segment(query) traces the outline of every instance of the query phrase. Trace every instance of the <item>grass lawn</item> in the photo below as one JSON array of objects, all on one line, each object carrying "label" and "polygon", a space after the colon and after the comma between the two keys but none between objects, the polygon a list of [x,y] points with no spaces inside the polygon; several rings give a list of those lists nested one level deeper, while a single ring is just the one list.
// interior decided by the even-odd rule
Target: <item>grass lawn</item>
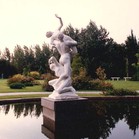
[{"label": "grass lawn", "polygon": [[139,90],[139,81],[126,81],[122,80],[116,81],[111,81],[109,80],[108,82],[112,83],[115,89],[119,89],[124,88],[122,89],[127,89],[135,91],[135,90]]},{"label": "grass lawn", "polygon": [[[41,85],[37,85],[32,87],[26,87],[22,89],[10,89],[10,88],[7,84],[7,80],[5,79],[0,79],[0,93],[16,92],[43,92],[42,87]],[[139,81],[123,81],[125,80],[114,81],[108,80],[108,82],[112,83],[114,87],[114,88],[118,89],[122,88],[124,89],[135,90],[139,90]],[[41,79],[40,83],[42,84],[43,82]]]},{"label": "grass lawn", "polygon": [[[16,92],[43,92],[42,87],[41,85],[36,85],[32,87],[26,87],[22,89],[11,89],[7,84],[7,80],[5,79],[0,79],[0,93]],[[42,81],[39,82],[42,83]]]},{"label": "grass lawn", "polygon": [[[17,92],[43,92],[42,87],[43,86],[39,85],[31,87],[27,87],[23,89],[10,89],[10,87],[8,87],[7,82],[7,80],[5,79],[0,79],[0,93],[4,93]],[[139,81],[123,81],[125,80],[114,81],[108,80],[108,82],[112,83],[114,87],[114,88],[118,89],[122,88],[124,89],[135,90],[139,90]],[[22,95],[6,96],[0,96],[0,99],[6,99],[21,98],[30,98],[43,97],[47,97],[48,95],[49,94],[44,95],[36,94],[38,95],[34,94],[33,95],[31,94],[27,95]],[[83,94],[78,94],[79,96],[83,97],[92,96],[90,97],[97,96],[103,96],[99,94],[95,94],[81,93]],[[40,83],[43,83],[43,81],[40,81]]]}]

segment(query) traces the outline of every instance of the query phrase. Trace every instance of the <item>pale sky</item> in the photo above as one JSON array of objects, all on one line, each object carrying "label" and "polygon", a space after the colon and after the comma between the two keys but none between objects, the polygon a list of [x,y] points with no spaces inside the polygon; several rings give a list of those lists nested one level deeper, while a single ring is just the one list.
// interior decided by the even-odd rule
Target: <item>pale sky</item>
[{"label": "pale sky", "polygon": [[45,33],[50,30],[53,31],[59,26],[59,22],[57,18],[54,17],[55,13],[62,17],[64,24],[63,29],[65,28],[70,24],[75,28],[79,29],[84,28],[88,25],[90,20],[94,21],[98,27],[101,25],[109,32],[109,37],[111,37],[118,43],[124,43],[127,37],[130,33],[132,28],[138,40],[139,36],[139,19],[138,15],[139,11],[139,0],[0,0],[0,50],[4,50],[6,46],[7,47],[12,50],[17,44],[22,46],[25,45],[29,47],[31,46],[35,46],[35,44],[39,44],[41,46],[44,42],[48,43],[48,39],[45,37]]}]

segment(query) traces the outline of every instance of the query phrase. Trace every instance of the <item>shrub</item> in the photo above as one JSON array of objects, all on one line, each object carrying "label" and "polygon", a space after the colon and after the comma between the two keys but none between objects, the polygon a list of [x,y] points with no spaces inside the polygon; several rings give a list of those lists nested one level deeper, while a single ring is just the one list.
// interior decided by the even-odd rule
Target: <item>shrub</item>
[{"label": "shrub", "polygon": [[90,84],[89,80],[90,82],[90,77],[88,76],[87,75],[86,69],[84,68],[80,68],[79,73],[79,75],[73,77],[72,80],[72,84],[75,89],[80,90],[89,90],[90,88]]},{"label": "shrub", "polygon": [[27,76],[26,78],[25,76],[21,82],[22,83],[26,86],[33,86],[34,84],[33,85],[34,79],[34,78]]},{"label": "shrub", "polygon": [[89,78],[87,78],[80,76],[76,76],[78,77],[74,77],[72,80],[72,84],[75,89],[80,90],[89,90],[90,88]]},{"label": "shrub", "polygon": [[76,76],[78,77],[74,77],[73,80],[73,87],[78,90],[103,90],[101,91],[109,90],[113,89],[113,87],[111,83],[97,79],[95,80],[90,80],[90,78],[88,77],[84,77],[84,78],[80,76]]},{"label": "shrub", "polygon": [[99,79],[101,80],[105,80],[106,78],[106,76],[105,69],[104,69],[100,67],[96,69],[96,73]]},{"label": "shrub", "polygon": [[17,83],[19,82],[10,84],[10,88],[13,89],[21,89],[25,87],[26,86],[22,83]]},{"label": "shrub", "polygon": [[47,78],[47,74],[41,74],[41,75],[40,79],[43,80],[46,78]]},{"label": "shrub", "polygon": [[42,86],[43,90],[46,91],[53,91],[54,90],[53,87],[48,84],[49,81],[56,78],[56,77],[49,73],[48,73],[46,77]]},{"label": "shrub", "polygon": [[32,71],[27,75],[35,79],[40,79],[40,73],[36,71]]},{"label": "shrub", "polygon": [[35,78],[30,77],[26,77],[26,76],[19,74],[17,74],[7,80],[9,86],[14,83],[21,83],[25,85],[26,86],[33,86],[34,84],[33,85],[34,79]]},{"label": "shrub", "polygon": [[39,81],[35,80],[33,81],[33,85],[40,85],[41,83]]},{"label": "shrub", "polygon": [[21,83],[22,81],[23,79],[24,81],[25,76],[24,76],[20,74],[17,74],[13,76],[7,80],[8,84],[9,85],[13,83]]},{"label": "shrub", "polygon": [[104,95],[108,95],[119,96],[132,95],[137,95],[137,92],[126,89],[114,89],[112,90],[106,90],[108,91],[104,93]]},{"label": "shrub", "polygon": [[113,88],[112,84],[108,82],[97,79],[95,80],[91,80],[90,83],[90,89],[93,90],[102,90],[103,91],[108,90],[112,90]]}]

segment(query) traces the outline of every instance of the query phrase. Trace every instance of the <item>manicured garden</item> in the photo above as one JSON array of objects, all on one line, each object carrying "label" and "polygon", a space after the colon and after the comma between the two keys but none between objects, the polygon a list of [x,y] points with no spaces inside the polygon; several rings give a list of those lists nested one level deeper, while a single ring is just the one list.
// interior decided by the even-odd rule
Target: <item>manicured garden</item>
[{"label": "manicured garden", "polygon": [[0,79],[0,93],[4,93],[17,92],[43,92],[41,84],[43,81],[42,80],[38,80],[40,83],[40,85],[30,86],[20,89],[12,89],[8,86],[7,79]]},{"label": "manicured garden", "polygon": [[109,80],[108,82],[109,82],[113,85],[115,89],[122,89],[120,88],[132,90],[134,91],[139,90],[139,81],[126,81],[122,80],[116,81]]},{"label": "manicured garden", "polygon": [[[26,87],[22,89],[11,89],[7,84],[7,79],[0,79],[0,93],[4,93],[17,92],[44,92],[43,88],[42,90],[42,85],[44,81],[42,80],[38,80],[39,83],[40,81],[40,85],[30,86]],[[135,90],[139,90],[139,81],[123,81],[125,80],[114,81],[108,80],[108,82],[110,82],[113,86],[115,89],[119,89],[124,88],[122,89],[127,89],[135,91]]]}]

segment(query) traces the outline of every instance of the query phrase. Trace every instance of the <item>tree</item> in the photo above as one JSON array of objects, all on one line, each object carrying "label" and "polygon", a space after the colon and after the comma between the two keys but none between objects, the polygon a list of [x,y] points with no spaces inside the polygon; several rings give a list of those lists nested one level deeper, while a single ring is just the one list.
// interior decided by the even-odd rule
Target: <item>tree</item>
[{"label": "tree", "polygon": [[25,66],[25,62],[24,51],[21,47],[20,45],[17,45],[14,50],[13,59],[13,61],[12,62],[17,69],[18,71],[18,73],[23,73],[23,70]]},{"label": "tree", "polygon": [[80,40],[78,49],[79,51],[79,55],[80,53],[83,64],[86,68],[87,72],[91,77],[96,78],[96,76],[95,72],[98,67],[101,66],[101,67],[107,69],[104,66],[105,56],[106,52],[108,48],[107,49],[107,44],[109,39],[108,37],[108,33],[101,25],[100,29],[98,28],[94,22],[90,21],[90,22],[86,29],[82,29],[80,35],[79,34]]},{"label": "tree", "polygon": [[0,59],[0,78],[7,78],[11,76],[16,73],[17,73],[16,68],[14,66],[10,64],[10,62],[4,59]]},{"label": "tree", "polygon": [[135,55],[137,58],[137,63],[133,63],[132,65],[135,69],[135,74],[134,72],[133,78],[134,80],[138,80],[139,82],[139,53],[135,53],[137,54]]},{"label": "tree", "polygon": [[49,71],[48,58],[49,60],[50,55],[50,51],[48,45],[44,43],[42,47],[42,50],[39,45],[36,45],[35,48],[35,69],[41,73],[45,73]]},{"label": "tree", "polygon": [[81,58],[78,53],[73,59],[72,63],[71,67],[72,65],[72,72],[73,76],[76,75],[76,76],[79,75],[80,71],[80,69],[84,67],[82,63]]},{"label": "tree", "polygon": [[[70,25],[65,31],[66,34],[70,36],[78,42],[77,48],[78,50],[79,56],[81,60],[80,61],[84,68],[86,68],[87,74],[88,75],[94,78],[98,78],[97,77],[95,73],[96,69],[101,66],[103,68],[104,68],[108,78],[109,78],[112,76],[124,76],[125,68],[124,61],[124,50],[123,45],[117,44],[117,43],[113,41],[113,39],[108,37],[108,33],[109,34],[106,29],[101,26],[98,28],[96,24],[94,22],[90,21],[89,25],[86,28],[82,28],[79,32],[79,30],[75,29]],[[74,58],[73,61],[74,63]]]},{"label": "tree", "polygon": [[25,62],[24,61],[25,66],[24,64],[25,68],[29,71],[27,72],[34,70],[35,61],[34,52],[32,49],[32,47],[29,48],[26,46],[23,47],[24,54],[24,58]]},{"label": "tree", "polygon": [[126,56],[126,62],[128,63],[128,67],[126,68],[128,68],[128,72],[129,76],[133,76],[133,75],[135,71],[132,65],[132,64],[137,62],[137,60],[136,56],[135,56],[138,50],[139,46],[136,39],[136,36],[134,36],[133,31],[132,29],[131,31],[131,35],[127,37],[127,38],[125,42]]},{"label": "tree", "polygon": [[11,60],[11,55],[10,50],[6,47],[2,57],[3,57],[3,59],[7,60],[9,63]]}]

